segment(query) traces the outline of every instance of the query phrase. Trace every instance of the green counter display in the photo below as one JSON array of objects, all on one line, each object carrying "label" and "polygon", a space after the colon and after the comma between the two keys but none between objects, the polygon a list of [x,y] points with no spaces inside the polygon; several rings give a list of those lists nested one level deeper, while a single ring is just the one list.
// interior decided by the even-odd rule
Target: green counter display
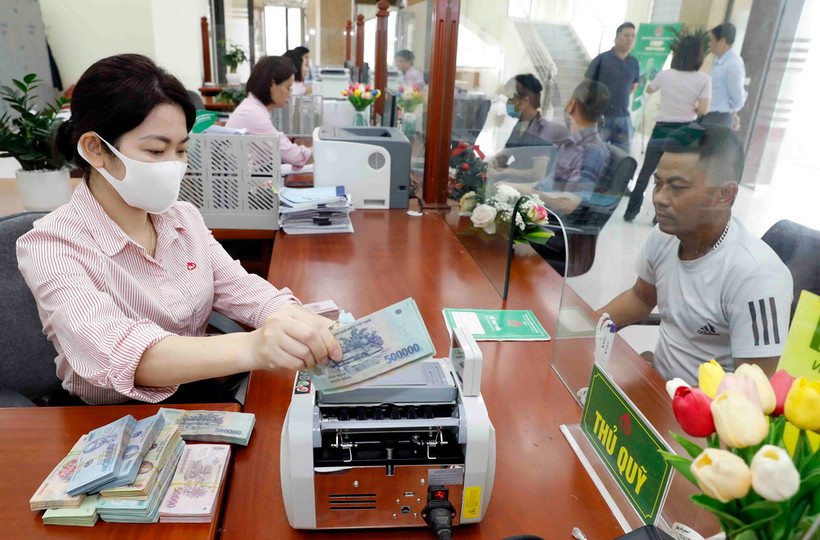
[{"label": "green counter display", "polygon": [[606,374],[594,364],[580,427],[645,524],[652,524],[656,521],[666,494],[672,470],[658,451],[671,451],[654,429]]},{"label": "green counter display", "polygon": [[478,310],[445,308],[443,312],[448,329],[463,328],[471,333],[476,341],[530,341],[549,340],[550,336],[536,318],[531,310]]}]

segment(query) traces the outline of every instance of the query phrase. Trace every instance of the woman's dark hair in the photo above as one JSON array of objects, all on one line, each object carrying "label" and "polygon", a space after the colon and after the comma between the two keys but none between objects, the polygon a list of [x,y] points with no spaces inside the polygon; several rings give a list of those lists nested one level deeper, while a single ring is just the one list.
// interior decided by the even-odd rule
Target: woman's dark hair
[{"label": "woman's dark hair", "polygon": [[541,102],[541,94],[543,87],[540,81],[532,74],[520,74],[515,76],[514,79],[520,89],[519,93],[521,97],[526,97],[530,98],[530,104],[536,109],[540,108]]},{"label": "woman's dark hair", "polygon": [[699,38],[690,35],[685,37],[678,45],[674,53],[671,64],[671,68],[682,71],[698,71],[704,62],[704,51],[702,42]]},{"label": "woman's dark hair", "polygon": [[296,70],[293,62],[290,58],[277,56],[267,56],[260,59],[254,66],[246,85],[247,92],[252,93],[263,105],[268,105],[272,102],[270,94],[270,88],[272,83],[280,84],[296,74]]},{"label": "woman's dark hair", "polygon": [[137,54],[123,54],[105,58],[96,62],[83,73],[72,92],[70,120],[60,124],[55,141],[56,149],[68,159],[73,159],[77,167],[83,171],[85,177],[89,177],[91,166],[76,153],[77,142],[83,134],[93,131],[116,147],[122,135],[140,125],[157,106],[164,104],[176,104],[182,108],[186,119],[186,126],[189,132],[195,122],[196,110],[183,84],[175,77],[156,65],[150,58]]},{"label": "woman's dark hair", "polygon": [[307,47],[303,46],[298,46],[293,49],[292,50],[302,55],[303,56],[310,53],[310,51]]},{"label": "woman's dark hair", "polygon": [[303,82],[302,72],[304,60],[303,58],[303,54],[296,51],[296,49],[292,49],[294,50],[289,50],[283,54],[283,57],[290,59],[294,65],[295,71],[294,75],[295,81]]}]

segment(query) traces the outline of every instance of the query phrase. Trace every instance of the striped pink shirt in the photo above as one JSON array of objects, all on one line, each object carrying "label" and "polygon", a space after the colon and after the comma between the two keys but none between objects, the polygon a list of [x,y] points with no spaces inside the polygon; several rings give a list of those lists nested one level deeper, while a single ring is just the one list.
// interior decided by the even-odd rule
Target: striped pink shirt
[{"label": "striped pink shirt", "polygon": [[117,403],[132,399],[157,402],[170,397],[179,387],[135,387],[134,374],[145,350],[169,335],[203,336],[212,309],[253,327],[260,327],[271,314],[284,305],[298,301],[287,288],[278,290],[258,276],[249,274],[226,253],[207,228],[198,210],[187,202],[177,202],[165,213],[151,216],[157,233],[156,255],[153,259],[109,217],[90,192],[85,182],[81,182],[69,202],[36,222],[32,230],[17,241],[18,265],[36,300],[44,332],[53,343],[58,354],[55,360],[57,376],[62,379],[64,388],[91,404]]}]

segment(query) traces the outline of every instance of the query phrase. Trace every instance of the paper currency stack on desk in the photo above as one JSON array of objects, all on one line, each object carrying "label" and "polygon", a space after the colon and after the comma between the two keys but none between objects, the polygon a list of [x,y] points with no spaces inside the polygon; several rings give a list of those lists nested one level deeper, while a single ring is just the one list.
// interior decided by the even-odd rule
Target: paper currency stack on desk
[{"label": "paper currency stack on desk", "polygon": [[338,362],[330,362],[327,367],[317,366],[313,371],[312,381],[317,389],[327,393],[350,390],[353,386],[369,380],[411,362],[432,357],[435,351],[423,320],[413,299],[409,298],[398,303],[335,329],[333,333],[342,348],[342,359]]}]

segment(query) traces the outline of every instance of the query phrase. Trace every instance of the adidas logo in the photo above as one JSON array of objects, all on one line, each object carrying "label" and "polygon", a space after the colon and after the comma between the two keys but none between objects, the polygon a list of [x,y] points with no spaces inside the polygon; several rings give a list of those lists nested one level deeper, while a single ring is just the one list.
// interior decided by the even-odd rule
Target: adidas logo
[{"label": "adidas logo", "polygon": [[715,336],[720,335],[716,330],[711,324],[706,324],[697,330],[697,333],[701,335],[710,335]]}]

